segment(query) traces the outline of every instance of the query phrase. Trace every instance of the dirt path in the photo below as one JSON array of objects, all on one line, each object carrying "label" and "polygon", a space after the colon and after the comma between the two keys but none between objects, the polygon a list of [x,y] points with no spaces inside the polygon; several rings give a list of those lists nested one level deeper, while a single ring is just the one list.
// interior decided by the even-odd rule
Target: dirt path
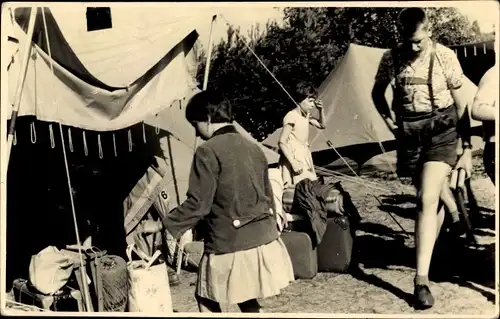
[{"label": "dirt path", "polygon": [[[415,311],[410,304],[413,291],[414,261],[414,247],[413,238],[414,216],[413,188],[398,181],[379,178],[368,179],[392,191],[368,190],[356,183],[343,182],[344,187],[350,192],[364,220],[357,232],[357,249],[359,253],[359,270],[353,274],[320,273],[313,280],[297,280],[284,290],[281,295],[260,301],[267,312],[278,313],[322,313],[407,314],[417,313],[428,314],[487,315],[495,316],[494,266],[494,202],[494,187],[481,171],[476,171],[472,183],[472,187],[481,210],[478,217],[476,235],[480,244],[479,249],[473,249],[461,244],[460,239],[453,241],[460,249],[452,254],[449,242],[443,239],[436,249],[433,261],[434,266],[431,270],[431,288],[436,300],[435,307],[425,311]],[[198,312],[193,294],[196,275],[192,273],[182,272],[182,285],[172,288],[174,308],[180,312]],[[224,311],[239,312],[237,306],[224,307]],[[395,220],[411,235],[407,239]],[[446,270],[440,272],[439,268]]]}]

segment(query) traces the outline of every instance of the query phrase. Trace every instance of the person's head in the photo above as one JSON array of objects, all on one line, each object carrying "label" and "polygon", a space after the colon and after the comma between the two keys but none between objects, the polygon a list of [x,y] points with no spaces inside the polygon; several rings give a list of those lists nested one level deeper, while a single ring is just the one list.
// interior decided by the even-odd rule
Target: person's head
[{"label": "person's head", "polygon": [[294,96],[295,101],[299,104],[300,109],[306,113],[308,113],[314,108],[316,99],[317,99],[317,93],[314,89],[308,88],[306,89],[299,89],[295,94],[295,98]]},{"label": "person's head", "polygon": [[426,49],[429,43],[429,39],[431,35],[430,24],[426,12],[420,8],[413,7],[411,8],[406,8],[401,11],[398,18],[399,22],[399,32],[402,40],[403,46],[410,54],[417,55]]},{"label": "person's head", "polygon": [[216,130],[222,126],[233,122],[232,108],[230,103],[219,91],[207,90],[198,93],[191,98],[186,107],[186,118],[196,130],[197,136],[199,136],[206,140],[210,138]]}]

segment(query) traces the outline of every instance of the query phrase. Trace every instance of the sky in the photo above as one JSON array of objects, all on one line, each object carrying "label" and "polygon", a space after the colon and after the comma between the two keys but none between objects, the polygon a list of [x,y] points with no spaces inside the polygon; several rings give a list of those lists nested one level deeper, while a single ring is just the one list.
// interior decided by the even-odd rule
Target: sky
[{"label": "sky", "polygon": [[[263,5],[259,6],[253,5],[239,5],[230,7],[227,6],[223,7],[207,8],[207,10],[221,15],[216,20],[212,33],[213,43],[215,44],[226,38],[227,36],[228,23],[235,27],[235,28],[240,27],[240,34],[246,36],[253,25],[261,24],[261,29],[262,31],[269,20],[273,20],[279,22],[283,20],[283,15],[282,10],[278,10],[274,9],[268,5]],[[197,28],[200,35],[200,40],[204,48],[208,47],[210,31],[210,17],[206,27]]]},{"label": "sky", "polygon": [[[211,7],[202,8],[200,12],[215,12],[219,13],[230,23],[236,27],[240,26],[242,34],[246,36],[252,25],[259,23],[264,27],[268,20],[275,20],[279,22],[283,21],[283,12],[282,14],[283,3],[276,4],[268,3],[248,4],[250,3],[234,4],[221,3],[215,7],[212,2]],[[500,10],[496,1],[482,0],[484,1],[461,1],[433,2],[432,5],[437,5],[452,6],[457,8],[472,21],[477,20],[482,31],[489,32],[493,30],[493,25],[498,25],[498,15]],[[224,19],[218,18],[214,26],[213,35],[213,42],[217,43],[226,36],[227,25]],[[208,18],[207,26],[199,28],[200,38],[203,47],[207,48],[210,31],[210,18]],[[309,4],[303,3],[295,3],[296,6],[309,6]],[[336,4],[343,6],[348,5],[345,2]],[[424,5],[427,3],[421,2],[414,5]],[[379,4],[384,7],[384,2]],[[329,2],[328,5],[336,5]],[[320,3],[314,5],[322,5]]]}]

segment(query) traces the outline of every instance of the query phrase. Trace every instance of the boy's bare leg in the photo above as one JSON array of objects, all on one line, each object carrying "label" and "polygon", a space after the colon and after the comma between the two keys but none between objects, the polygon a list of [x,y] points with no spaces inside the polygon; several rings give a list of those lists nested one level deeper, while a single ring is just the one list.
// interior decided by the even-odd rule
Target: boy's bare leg
[{"label": "boy's bare leg", "polygon": [[415,226],[416,242],[416,264],[415,293],[418,302],[418,306],[426,308],[432,307],[434,303],[434,299],[429,289],[429,283],[428,276],[432,254],[437,236],[437,229],[439,229],[444,216],[442,212],[438,213],[438,209],[441,191],[451,169],[450,165],[440,162],[428,162],[423,165],[418,193],[419,210]]}]

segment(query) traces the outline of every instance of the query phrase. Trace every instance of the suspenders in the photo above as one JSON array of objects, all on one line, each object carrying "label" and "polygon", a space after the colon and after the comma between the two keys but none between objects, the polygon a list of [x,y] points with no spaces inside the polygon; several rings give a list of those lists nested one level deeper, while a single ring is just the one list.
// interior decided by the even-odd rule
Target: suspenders
[{"label": "suspenders", "polygon": [[436,53],[436,46],[435,42],[432,42],[431,54],[430,58],[430,62],[428,74],[428,82],[429,94],[431,105],[433,110],[437,108],[436,107],[434,98],[433,85],[432,87],[433,70]]},{"label": "suspenders", "polygon": [[[436,43],[432,41],[432,45],[430,58],[430,62],[428,70],[428,76],[427,81],[424,82],[419,79],[415,79],[411,84],[424,85],[424,84],[428,86],[430,102],[433,110],[436,109],[434,93],[432,84],[433,82],[433,73],[434,65],[436,57]],[[397,54],[397,46],[391,50],[395,73],[395,77],[399,71],[400,66],[399,61]],[[396,86],[399,85],[396,79]]]}]

